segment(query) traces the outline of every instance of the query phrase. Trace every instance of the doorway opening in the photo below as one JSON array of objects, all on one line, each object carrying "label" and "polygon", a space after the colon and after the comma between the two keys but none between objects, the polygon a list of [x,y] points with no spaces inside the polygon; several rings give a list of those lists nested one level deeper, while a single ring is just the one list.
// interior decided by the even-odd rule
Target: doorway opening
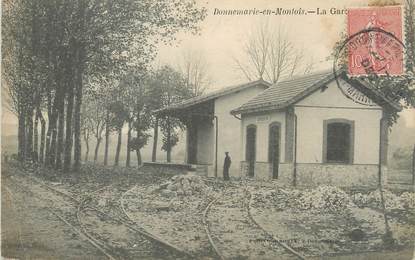
[{"label": "doorway opening", "polygon": [[248,165],[248,176],[253,177],[255,172],[256,151],[256,130],[257,130],[255,125],[249,125],[248,127],[247,125],[246,138],[246,161]]},{"label": "doorway opening", "polygon": [[281,128],[280,123],[275,122],[277,123],[274,123],[270,124],[269,129],[269,134],[268,155],[268,160],[271,165],[272,172],[272,176],[273,180],[278,178],[278,173],[280,157],[280,130]]}]

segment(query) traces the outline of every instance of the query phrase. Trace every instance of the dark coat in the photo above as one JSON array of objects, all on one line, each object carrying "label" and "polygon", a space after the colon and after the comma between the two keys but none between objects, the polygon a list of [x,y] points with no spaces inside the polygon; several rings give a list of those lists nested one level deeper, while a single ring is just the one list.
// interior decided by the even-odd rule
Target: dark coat
[{"label": "dark coat", "polygon": [[224,169],[229,169],[231,164],[231,160],[230,156],[225,156],[224,165]]},{"label": "dark coat", "polygon": [[226,155],[225,157],[223,170],[223,174],[224,180],[229,180],[229,169],[231,164],[231,160],[230,156]]}]

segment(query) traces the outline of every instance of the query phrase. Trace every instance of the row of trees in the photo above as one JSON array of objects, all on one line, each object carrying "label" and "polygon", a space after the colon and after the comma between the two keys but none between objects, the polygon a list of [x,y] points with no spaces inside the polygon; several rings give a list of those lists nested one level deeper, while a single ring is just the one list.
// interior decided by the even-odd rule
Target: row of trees
[{"label": "row of trees", "polygon": [[[127,145],[126,150],[126,167],[130,166],[132,150],[136,152],[138,164],[141,165],[141,155],[140,150],[147,144],[150,137],[149,130],[153,129],[153,149],[152,160],[155,161],[160,128],[162,135],[162,148],[167,154],[167,161],[171,162],[171,151],[178,141],[178,131],[184,126],[178,119],[167,116],[157,117],[152,113],[155,109],[175,103],[187,98],[201,94],[200,89],[204,89],[205,85],[195,81],[189,81],[186,74],[182,74],[175,69],[167,65],[148,73],[147,77],[141,77],[136,74],[131,73],[121,80],[117,87],[107,92],[107,97],[96,95],[88,95],[87,100],[83,105],[84,115],[84,121],[82,125],[82,132],[86,145],[85,160],[88,160],[90,136],[94,136],[95,140],[94,162],[98,161],[98,152],[104,137],[105,139],[104,165],[108,165],[109,134],[114,133],[118,136],[115,152],[114,165],[118,165],[120,156],[124,128],[126,130]],[[190,67],[200,66],[197,60],[190,65]]]},{"label": "row of trees", "polygon": [[[139,153],[140,143],[145,142],[145,131],[148,126],[144,112],[146,107],[139,95],[146,95],[144,87],[148,82],[150,72],[149,65],[157,53],[156,45],[161,42],[171,42],[178,31],[189,31],[193,33],[198,32],[198,22],[204,19],[207,10],[197,7],[194,1],[173,0],[168,2],[161,0],[121,0],[117,1],[83,0],[66,1],[62,0],[7,0],[3,2],[2,33],[2,65],[3,85],[9,91],[10,107],[18,116],[18,159],[36,161],[63,171],[79,170],[81,158],[81,135],[87,139],[91,134],[98,136],[105,130],[107,140],[110,130],[120,131],[121,127],[126,121],[131,132],[135,128],[136,138],[129,145]],[[102,115],[92,128],[82,126],[91,124],[87,114]],[[38,131],[40,122],[40,136]]]}]

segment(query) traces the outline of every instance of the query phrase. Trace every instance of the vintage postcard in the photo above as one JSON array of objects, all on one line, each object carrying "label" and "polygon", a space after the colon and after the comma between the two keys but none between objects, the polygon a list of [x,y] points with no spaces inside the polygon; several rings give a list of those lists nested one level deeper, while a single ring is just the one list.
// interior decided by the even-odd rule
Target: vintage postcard
[{"label": "vintage postcard", "polygon": [[3,0],[1,7],[1,116],[1,259],[354,259],[415,259],[415,0],[113,0]]}]

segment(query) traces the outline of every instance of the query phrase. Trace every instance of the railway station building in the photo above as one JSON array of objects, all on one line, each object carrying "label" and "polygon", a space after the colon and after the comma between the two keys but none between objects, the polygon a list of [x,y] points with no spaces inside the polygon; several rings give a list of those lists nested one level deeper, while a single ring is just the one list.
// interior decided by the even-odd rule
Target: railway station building
[{"label": "railway station building", "polygon": [[194,98],[156,111],[160,114],[167,114],[178,117],[185,123],[187,128],[186,163],[199,166],[206,175],[221,177],[225,150],[228,151],[232,159],[230,174],[232,178],[250,178],[266,181],[274,180],[286,184],[309,186],[323,184],[343,186],[375,186],[386,180],[387,172],[388,112],[401,110],[400,105],[386,97],[363,80],[348,78],[345,73],[335,76],[331,70],[281,81],[273,85],[261,80],[224,89],[207,95]]},{"label": "railway station building", "polygon": [[231,86],[196,97],[184,101],[155,111],[156,115],[162,116],[167,115],[173,116],[180,119],[186,127],[186,148],[184,165],[185,164],[194,166],[199,173],[209,176],[215,176],[222,177],[223,164],[225,156],[225,152],[229,152],[232,162],[229,171],[232,177],[240,176],[240,160],[242,153],[240,145],[242,140],[241,133],[241,122],[239,118],[231,114],[230,111],[244,104],[271,86],[271,84],[263,80],[260,80],[238,85]]}]

